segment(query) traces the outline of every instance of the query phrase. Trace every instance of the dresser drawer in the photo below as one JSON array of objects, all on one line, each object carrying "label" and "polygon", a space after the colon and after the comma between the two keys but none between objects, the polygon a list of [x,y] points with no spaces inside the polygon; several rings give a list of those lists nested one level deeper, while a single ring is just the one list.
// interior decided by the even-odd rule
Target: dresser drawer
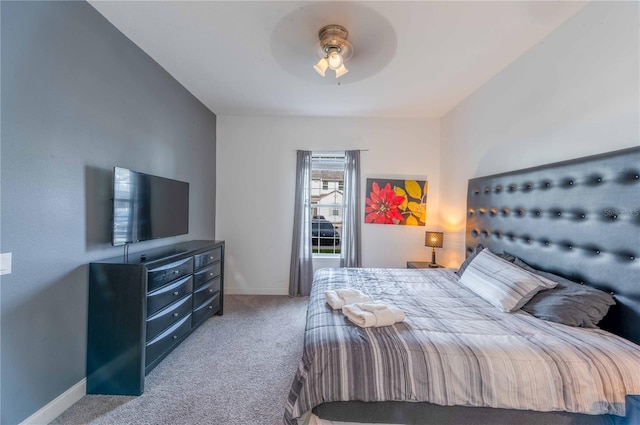
[{"label": "dresser drawer", "polygon": [[221,264],[222,263],[218,262],[209,267],[194,274],[194,288],[199,288],[207,282],[215,277],[219,277],[221,273]]},{"label": "dresser drawer", "polygon": [[194,293],[193,302],[193,306],[195,310],[202,304],[206,302],[216,294],[220,289],[220,280],[221,279],[217,278],[207,283],[196,291]]},{"label": "dresser drawer", "polygon": [[149,341],[171,325],[189,314],[192,309],[192,295],[189,295],[171,304],[147,319],[146,328],[146,340]]},{"label": "dresser drawer", "polygon": [[214,296],[214,298],[210,300],[203,305],[194,310],[192,315],[193,327],[197,326],[207,319],[212,316],[219,311],[220,307],[220,292],[217,292]]},{"label": "dresser drawer", "polygon": [[193,288],[193,278],[190,274],[190,276],[180,279],[156,290],[154,292],[147,294],[147,317],[149,317],[166,306],[192,292]]},{"label": "dresser drawer", "polygon": [[160,356],[174,345],[191,330],[191,315],[188,315],[182,319],[153,339],[146,344],[146,351],[145,366],[147,366],[157,359]]},{"label": "dresser drawer", "polygon": [[222,247],[219,247],[212,250],[208,251],[204,253],[195,255],[195,271],[210,264],[221,260],[222,256]]},{"label": "dresser drawer", "polygon": [[185,259],[174,262],[149,270],[147,274],[148,278],[147,291],[150,292],[172,281],[181,277],[193,273],[193,258],[190,257]]}]

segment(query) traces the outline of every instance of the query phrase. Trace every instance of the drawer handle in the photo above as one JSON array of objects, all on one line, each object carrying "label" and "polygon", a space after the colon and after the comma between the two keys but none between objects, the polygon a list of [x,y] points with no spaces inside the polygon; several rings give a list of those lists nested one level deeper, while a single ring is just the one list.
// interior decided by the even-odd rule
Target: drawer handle
[{"label": "drawer handle", "polygon": [[178,296],[180,292],[178,291],[174,291],[173,294],[174,296]]},{"label": "drawer handle", "polygon": [[213,289],[208,289],[210,290],[207,292],[212,293],[215,291]]},{"label": "drawer handle", "polygon": [[209,256],[209,260],[213,260],[215,258],[213,256]]},{"label": "drawer handle", "polygon": [[209,304],[208,309],[212,310],[210,309],[213,309],[213,307],[214,306],[210,305]]},{"label": "drawer handle", "polygon": [[210,272],[209,275],[210,276],[212,277],[214,274],[213,272]]},{"label": "drawer handle", "polygon": [[179,313],[175,312],[174,314],[173,312],[173,317],[178,317],[179,315]]},{"label": "drawer handle", "polygon": [[179,270],[175,270],[174,269],[173,274],[178,274],[181,272]]},{"label": "drawer handle", "polygon": [[173,337],[172,337],[174,340],[178,338],[178,336],[177,335],[173,335]]}]

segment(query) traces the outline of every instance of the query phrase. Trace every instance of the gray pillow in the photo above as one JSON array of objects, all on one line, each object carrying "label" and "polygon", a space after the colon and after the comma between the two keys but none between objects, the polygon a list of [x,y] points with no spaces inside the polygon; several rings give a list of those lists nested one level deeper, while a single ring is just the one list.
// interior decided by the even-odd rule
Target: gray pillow
[{"label": "gray pillow", "polygon": [[474,259],[468,266],[463,275],[459,280],[460,283],[497,308],[505,312],[512,312],[519,309],[529,301],[537,292],[557,286],[557,283],[534,273],[525,270],[495,255],[489,249],[485,249],[476,255]]},{"label": "gray pillow", "polygon": [[[484,248],[482,244],[478,244],[472,253],[465,260],[460,267],[455,273],[460,277],[461,277],[465,270],[478,253],[480,253]],[[498,254],[493,253],[501,258],[505,260],[513,263],[515,261],[516,257],[506,253]]]},{"label": "gray pillow", "polygon": [[460,277],[461,277],[465,270],[478,253],[482,251],[485,248],[480,244],[478,244],[472,253],[468,256],[455,273]]},{"label": "gray pillow", "polygon": [[598,323],[602,320],[611,306],[616,304],[611,295],[603,291],[584,285],[579,284],[554,274],[534,269],[520,259],[516,259],[514,264],[526,270],[559,283],[555,288],[539,292],[527,303],[521,309],[540,319],[575,327],[596,328]]}]

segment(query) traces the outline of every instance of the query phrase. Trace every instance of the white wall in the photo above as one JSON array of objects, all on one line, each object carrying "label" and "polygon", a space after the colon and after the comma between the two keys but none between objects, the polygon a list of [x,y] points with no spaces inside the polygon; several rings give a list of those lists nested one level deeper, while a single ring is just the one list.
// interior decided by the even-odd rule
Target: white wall
[{"label": "white wall", "polygon": [[639,145],[640,141],[640,123],[638,2],[591,2],[567,22],[518,59],[444,117],[441,121],[441,174],[440,223],[444,226],[449,249],[439,257],[441,263],[456,267],[464,258],[464,235],[466,200],[466,185],[469,178],[595,154]]},{"label": "white wall", "polygon": [[429,182],[427,227],[420,227],[362,224],[363,266],[372,267],[404,267],[407,260],[430,259],[430,251],[424,245],[424,229],[434,229],[438,212],[440,162],[439,121],[434,119],[262,117],[218,116],[217,125],[217,198],[216,237],[226,240],[225,288],[227,293],[286,294],[288,289],[295,181],[296,149],[323,150],[368,149],[361,154],[362,168],[362,189],[367,177],[425,177]]}]

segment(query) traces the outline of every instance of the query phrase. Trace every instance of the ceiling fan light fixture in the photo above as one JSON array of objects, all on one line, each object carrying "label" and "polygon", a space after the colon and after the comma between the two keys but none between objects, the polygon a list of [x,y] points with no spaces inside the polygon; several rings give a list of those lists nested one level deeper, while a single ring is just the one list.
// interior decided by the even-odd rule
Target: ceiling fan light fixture
[{"label": "ceiling fan light fixture", "polygon": [[345,66],[343,63],[336,71],[336,78],[338,78],[349,72],[349,71]]},{"label": "ceiling fan light fixture", "polygon": [[326,58],[321,58],[318,62],[318,63],[314,65],[314,69],[323,77],[325,76],[326,69],[330,66]]},{"label": "ceiling fan light fixture", "polygon": [[314,48],[321,59],[313,68],[324,78],[326,69],[328,68],[336,72],[336,79],[348,72],[344,64],[353,54],[353,47],[349,41],[347,41],[348,31],[340,25],[332,24],[321,28],[319,32],[319,41]]},{"label": "ceiling fan light fixture", "polygon": [[336,71],[337,70],[341,67],[343,66],[343,60],[342,56],[337,48],[333,47],[332,47],[329,52],[327,58],[328,63],[328,67],[332,70]]}]

